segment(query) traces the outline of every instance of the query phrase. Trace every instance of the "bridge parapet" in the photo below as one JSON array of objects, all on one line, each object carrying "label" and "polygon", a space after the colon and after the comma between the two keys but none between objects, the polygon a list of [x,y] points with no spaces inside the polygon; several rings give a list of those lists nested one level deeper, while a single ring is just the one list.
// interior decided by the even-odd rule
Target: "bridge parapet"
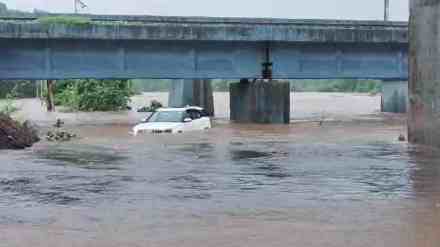
[{"label": "bridge parapet", "polygon": [[80,25],[52,24],[48,25],[39,22],[37,18],[0,18],[0,38],[7,39],[94,39],[121,40],[177,40],[220,41],[279,42],[318,42],[325,43],[329,42],[340,43],[408,43],[408,33],[407,22],[355,21],[317,20],[254,19],[246,18],[219,18],[197,17],[168,17],[148,16],[140,17],[118,16],[86,16],[92,21],[88,24]]}]

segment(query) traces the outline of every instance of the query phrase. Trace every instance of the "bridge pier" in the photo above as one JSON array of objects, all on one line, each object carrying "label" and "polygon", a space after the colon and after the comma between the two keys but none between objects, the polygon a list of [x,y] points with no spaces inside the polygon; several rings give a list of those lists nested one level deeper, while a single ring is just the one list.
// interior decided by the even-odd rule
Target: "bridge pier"
[{"label": "bridge pier", "polygon": [[234,83],[230,84],[230,120],[240,123],[263,123],[288,124],[290,121],[290,87],[288,82],[276,81],[271,81],[267,82],[262,80],[251,82],[243,79],[240,83]]},{"label": "bridge pier", "polygon": [[401,113],[406,113],[408,106],[408,81],[382,81],[382,95],[381,110],[382,112]]},{"label": "bridge pier", "polygon": [[198,106],[202,107],[207,111],[210,116],[214,116],[213,90],[212,89],[211,80],[186,80],[181,79],[177,80],[173,80],[169,92],[169,101],[168,105],[171,107],[183,107],[189,105],[194,106]]},{"label": "bridge pier", "polygon": [[409,79],[409,100],[410,104],[408,122],[408,129],[409,141],[413,143],[436,146],[440,146],[440,38],[438,30],[440,29],[440,1],[410,0],[410,34],[409,38],[410,44],[410,53],[409,64],[410,68]]}]

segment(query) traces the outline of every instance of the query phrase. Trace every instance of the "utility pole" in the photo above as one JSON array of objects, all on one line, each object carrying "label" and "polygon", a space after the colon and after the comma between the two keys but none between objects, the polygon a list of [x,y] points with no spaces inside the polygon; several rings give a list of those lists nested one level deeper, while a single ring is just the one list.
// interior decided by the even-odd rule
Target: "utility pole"
[{"label": "utility pole", "polygon": [[389,21],[389,0],[384,0],[384,21]]},{"label": "utility pole", "polygon": [[80,0],[73,0],[74,2],[74,8],[75,14],[78,14],[79,13],[79,9],[83,9],[88,7],[85,3]]}]

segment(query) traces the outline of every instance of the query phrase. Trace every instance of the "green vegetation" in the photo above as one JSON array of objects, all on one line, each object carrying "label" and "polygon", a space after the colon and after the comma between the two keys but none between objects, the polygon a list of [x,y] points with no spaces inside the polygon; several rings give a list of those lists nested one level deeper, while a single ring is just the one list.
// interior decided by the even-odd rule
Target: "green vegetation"
[{"label": "green vegetation", "polygon": [[[337,80],[290,80],[291,90],[298,92],[340,92],[363,93],[371,93],[373,94],[381,92],[381,82],[376,80],[367,80],[345,79],[339,79]],[[167,92],[171,85],[171,80],[132,80],[133,87],[136,92]],[[229,92],[229,84],[237,82],[237,80],[221,80],[217,79],[212,81],[213,90],[219,92]]]},{"label": "green vegetation", "polygon": [[4,81],[0,81],[0,99],[5,99],[8,95],[12,94],[17,98],[31,98],[36,96],[36,85],[35,81],[27,81],[23,80],[15,81],[8,81],[2,80]]},{"label": "green vegetation", "polygon": [[380,81],[372,80],[363,80],[347,79],[343,80],[291,80],[290,82],[292,91],[301,92],[340,92],[363,93],[371,93],[373,94],[378,93],[382,90]]},{"label": "green vegetation", "polygon": [[136,93],[147,92],[168,92],[168,91],[171,86],[171,80],[157,79],[156,80],[152,79],[133,79],[131,81],[133,89]]},{"label": "green vegetation", "polygon": [[232,83],[237,82],[237,81],[219,80],[213,80],[212,83],[212,87],[213,91],[222,92],[229,92],[229,84]]},{"label": "green vegetation", "polygon": [[19,110],[19,108],[14,105],[14,103],[13,98],[9,98],[0,103],[0,114],[3,114],[9,116],[13,113]]},{"label": "green vegetation", "polygon": [[53,16],[44,16],[40,17],[37,21],[42,24],[46,26],[59,24],[63,25],[74,26],[79,26],[84,27],[92,25],[117,26],[134,26],[145,25],[141,22],[129,21],[104,21],[106,20],[99,21],[95,21],[89,18],[83,16],[67,15],[61,15],[57,16],[51,15]]},{"label": "green vegetation", "polygon": [[130,98],[133,94],[133,91],[128,81],[124,80],[102,80],[88,79],[86,80],[69,80],[57,81],[55,92],[55,104],[65,106],[72,110],[83,111],[113,111],[127,109]]},{"label": "green vegetation", "polygon": [[[359,80],[351,79],[353,80],[345,79],[347,80],[340,79],[338,80],[290,80],[291,91],[300,92],[339,92],[362,93],[371,93],[373,94],[378,93],[382,90],[380,81],[372,80]],[[237,81],[219,80],[213,80],[213,91],[228,92],[229,90],[229,84]]]},{"label": "green vegetation", "polygon": [[17,94],[18,84],[10,91],[12,92],[7,93],[4,100],[0,103],[0,114],[7,115],[5,116],[9,116],[13,113],[19,110],[19,108],[14,105],[14,101],[17,97]]},{"label": "green vegetation", "polygon": [[92,20],[88,18],[79,16],[43,16],[38,19],[38,22],[45,25],[59,24],[75,26],[87,26],[92,24]]}]

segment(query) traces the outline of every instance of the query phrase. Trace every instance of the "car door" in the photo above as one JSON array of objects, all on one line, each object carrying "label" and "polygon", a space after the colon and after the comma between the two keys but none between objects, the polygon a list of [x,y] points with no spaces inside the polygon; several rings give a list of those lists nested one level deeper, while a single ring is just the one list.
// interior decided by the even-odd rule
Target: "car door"
[{"label": "car door", "polygon": [[211,128],[211,120],[208,113],[204,110],[203,110],[200,112],[201,116],[200,120],[201,128],[203,129],[207,129]]},{"label": "car door", "polygon": [[203,122],[201,118],[201,112],[195,109],[190,109],[192,110],[188,110],[188,113],[191,119],[192,119],[191,125],[191,130],[199,130],[203,129]]},{"label": "car door", "polygon": [[190,111],[188,110],[186,111],[185,111],[184,115],[184,119],[189,118],[191,118],[192,121],[188,122],[184,122],[183,125],[183,131],[186,132],[194,130],[193,123],[193,117]]}]

